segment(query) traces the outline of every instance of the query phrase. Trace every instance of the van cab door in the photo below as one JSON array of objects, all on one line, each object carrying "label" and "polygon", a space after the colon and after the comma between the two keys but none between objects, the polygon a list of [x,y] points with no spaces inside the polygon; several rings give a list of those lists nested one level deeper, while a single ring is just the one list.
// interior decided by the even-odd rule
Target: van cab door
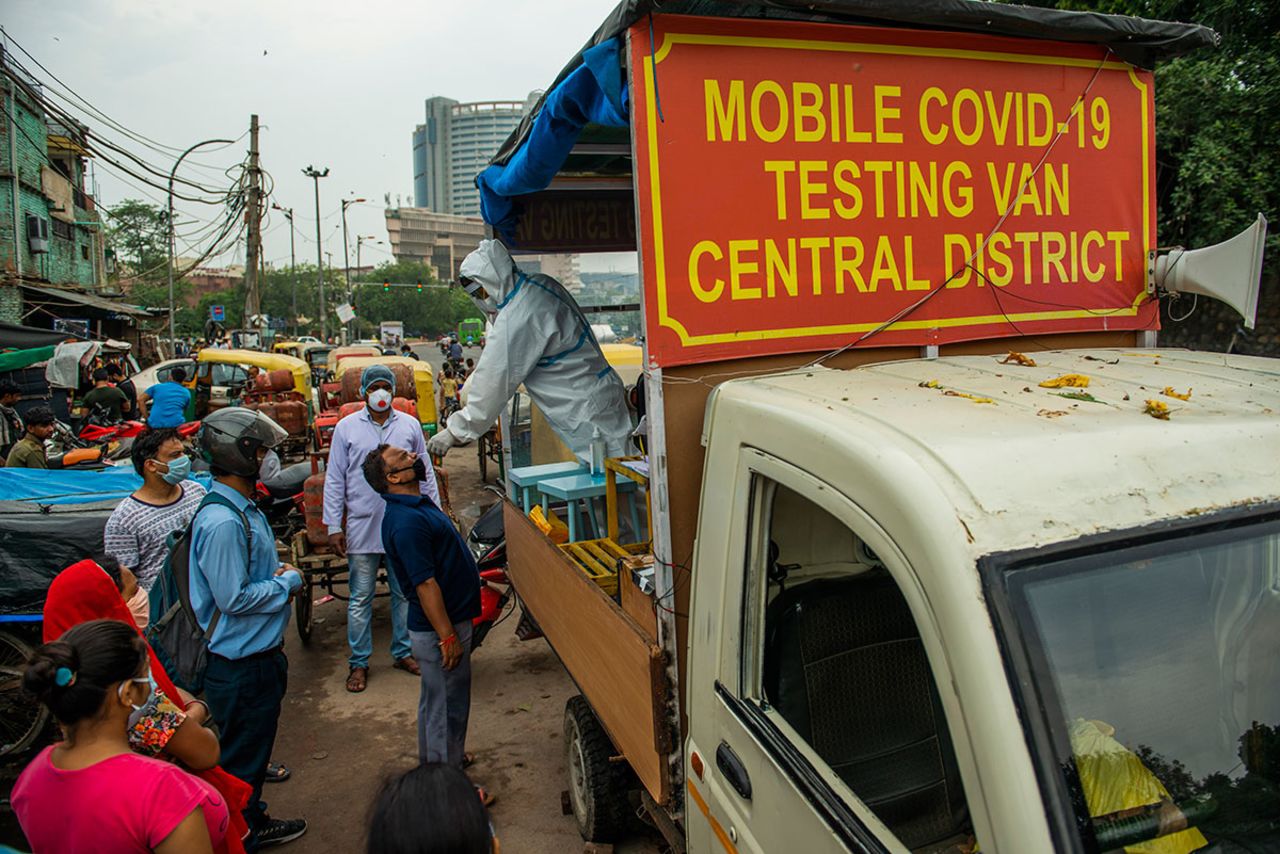
[{"label": "van cab door", "polygon": [[686,752],[686,824],[691,852],[958,852],[972,849],[974,838],[951,737],[936,685],[952,684],[944,662],[931,661],[925,646],[939,649],[931,617],[904,556],[872,518],[822,481],[771,456],[743,447],[730,496],[719,488],[714,508],[704,503],[697,551],[690,634],[689,737]]}]

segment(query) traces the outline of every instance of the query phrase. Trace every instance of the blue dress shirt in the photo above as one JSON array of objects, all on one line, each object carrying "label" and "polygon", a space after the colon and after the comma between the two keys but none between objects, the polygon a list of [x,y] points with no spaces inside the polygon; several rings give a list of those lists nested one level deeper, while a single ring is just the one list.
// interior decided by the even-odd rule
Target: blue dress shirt
[{"label": "blue dress shirt", "polygon": [[248,518],[253,535],[253,550],[246,568],[246,537],[242,519],[229,508],[219,505],[208,506],[198,511],[193,524],[191,564],[191,601],[200,625],[206,629],[212,617],[214,602],[223,615],[209,643],[210,651],[229,659],[240,659],[281,646],[289,617],[289,593],[301,585],[301,576],[293,571],[276,577],[279,565],[274,535],[266,518],[247,498],[233,488],[215,481],[211,490],[230,500]]}]

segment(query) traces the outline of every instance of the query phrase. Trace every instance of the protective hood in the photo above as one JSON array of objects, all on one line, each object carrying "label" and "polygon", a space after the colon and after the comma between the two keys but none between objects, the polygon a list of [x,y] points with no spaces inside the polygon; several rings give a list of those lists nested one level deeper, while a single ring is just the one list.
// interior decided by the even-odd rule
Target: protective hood
[{"label": "protective hood", "polygon": [[466,256],[460,267],[460,276],[471,279],[481,284],[499,308],[515,288],[515,263],[505,246],[497,240],[486,239],[481,241],[478,248]]}]

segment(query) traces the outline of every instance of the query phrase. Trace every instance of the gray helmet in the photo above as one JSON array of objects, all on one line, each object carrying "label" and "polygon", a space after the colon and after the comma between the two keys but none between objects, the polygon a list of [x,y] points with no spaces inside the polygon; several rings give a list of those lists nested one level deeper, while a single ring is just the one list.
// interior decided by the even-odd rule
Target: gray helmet
[{"label": "gray helmet", "polygon": [[259,469],[257,454],[260,448],[274,448],[288,437],[287,432],[271,419],[260,412],[242,407],[226,407],[212,413],[203,420],[197,439],[201,457],[213,467],[242,477],[255,477]]}]

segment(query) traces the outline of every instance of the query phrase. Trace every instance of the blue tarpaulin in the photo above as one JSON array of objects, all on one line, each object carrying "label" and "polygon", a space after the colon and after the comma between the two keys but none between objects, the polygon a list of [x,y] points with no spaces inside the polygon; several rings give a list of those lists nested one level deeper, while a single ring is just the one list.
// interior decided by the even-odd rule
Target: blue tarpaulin
[{"label": "blue tarpaulin", "polygon": [[523,145],[505,164],[488,166],[476,179],[481,199],[482,216],[503,236],[509,237],[517,224],[514,197],[545,189],[564,163],[583,128],[588,124],[626,128],[629,123],[629,95],[623,75],[620,55],[622,40],[616,37],[587,50],[582,57],[582,64],[546,95]]},{"label": "blue tarpaulin", "polygon": [[[103,470],[48,470],[21,468],[0,468],[0,501],[28,501],[44,505],[91,503],[123,498],[142,486],[142,479],[130,465],[113,467]],[[211,479],[206,472],[192,477],[208,489]]]}]

